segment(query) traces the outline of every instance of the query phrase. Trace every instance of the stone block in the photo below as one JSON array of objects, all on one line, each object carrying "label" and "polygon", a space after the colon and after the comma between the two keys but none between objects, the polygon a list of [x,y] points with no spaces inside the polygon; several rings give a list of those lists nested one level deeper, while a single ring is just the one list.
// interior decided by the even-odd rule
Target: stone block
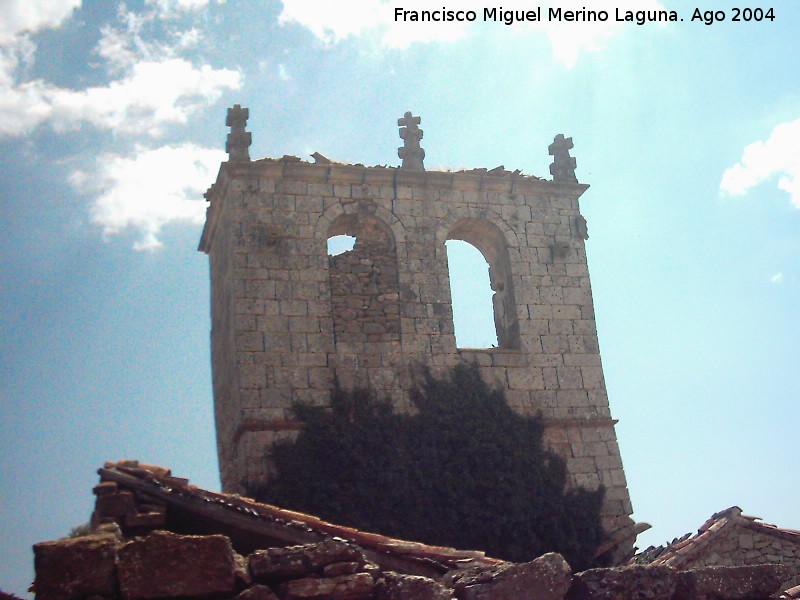
[{"label": "stone block", "polygon": [[[166,515],[162,512],[144,512],[140,513],[129,513],[123,518],[125,528],[148,529],[154,529],[163,526],[166,521]],[[141,531],[137,531],[137,533],[141,533]]]},{"label": "stone block", "polygon": [[322,569],[322,575],[328,578],[354,574],[360,571],[363,563],[358,562],[354,562],[338,562],[325,565]]},{"label": "stone block", "polygon": [[596,323],[594,319],[589,319],[584,316],[585,307],[582,307],[581,312],[581,319],[574,321],[573,326],[574,334],[579,335],[597,336]]},{"label": "stone block", "polygon": [[278,589],[278,595],[283,600],[368,600],[372,598],[375,584],[371,575],[366,572],[331,578],[305,578],[288,581],[280,585]]},{"label": "stone block", "polygon": [[[570,354],[565,354],[563,358],[565,366],[594,367],[601,369],[600,354],[585,353],[587,354],[578,354],[568,353]],[[585,373],[583,375],[585,381],[588,379]]]},{"label": "stone block", "polygon": [[494,567],[474,567],[461,572],[452,573],[445,578],[446,583],[454,590],[456,597],[460,600],[562,600],[570,588],[572,576],[571,568],[560,554],[548,553],[528,563],[516,564],[508,563]]},{"label": "stone block", "polygon": [[[605,389],[605,384],[602,369],[600,366],[581,366],[580,370],[581,372],[584,387],[588,389]],[[588,356],[599,356],[598,354]]]},{"label": "stone block", "polygon": [[242,298],[235,300],[235,314],[252,315],[264,314],[264,299],[258,299]]},{"label": "stone block", "polygon": [[376,583],[374,593],[374,600],[450,600],[454,598],[452,591],[437,582],[425,577],[399,574],[391,571],[383,573]]},{"label": "stone block", "polygon": [[593,454],[598,470],[606,470],[610,471],[622,469],[622,464],[619,455],[608,455],[607,453],[608,449],[606,445],[604,448],[605,454],[601,453],[598,445],[598,452]]},{"label": "stone block", "polygon": [[579,390],[585,386],[581,375],[581,369],[577,367],[565,367],[557,367],[557,373],[559,388],[563,390]]},{"label": "stone block", "polygon": [[239,365],[239,383],[242,388],[260,389],[266,387],[267,380],[266,377],[266,370],[264,364],[253,364],[249,365]]},{"label": "stone block", "polygon": [[765,600],[774,596],[781,591],[781,584],[792,574],[788,566],[775,564],[739,566],[712,566],[677,573],[677,583],[673,600]]},{"label": "stone block", "polygon": [[118,551],[117,566],[121,593],[126,600],[157,598],[185,598],[197,596],[232,595],[234,591],[236,563],[229,538],[221,535],[199,536],[183,536],[163,531],[157,531],[143,538],[138,538],[122,546]]},{"label": "stone block", "polygon": [[322,568],[330,564],[353,562],[363,565],[366,561],[360,549],[348,543],[332,539],[328,539],[318,543],[279,548],[273,548],[257,550],[248,557],[249,570],[256,581],[270,582],[281,581],[321,573]]},{"label": "stone block", "polygon": [[[589,405],[587,393],[581,389],[558,389],[556,393],[557,402],[559,407],[569,408],[578,407],[586,407]],[[559,386],[563,386],[561,373],[559,370]]]},{"label": "stone block", "polygon": [[279,600],[277,595],[267,586],[263,585],[256,585],[245,590],[236,596],[235,596],[233,600]]},{"label": "stone block", "polygon": [[542,346],[544,354],[562,354],[569,352],[570,346],[568,337],[561,335],[544,335],[542,338]]},{"label": "stone block", "polygon": [[668,600],[672,597],[676,587],[676,571],[670,567],[662,566],[648,566],[636,565],[609,569],[592,569],[574,575],[570,589],[566,596],[566,600]]},{"label": "stone block", "polygon": [[525,367],[519,368],[509,367],[507,370],[508,387],[512,390],[543,390],[545,386],[544,383],[543,370],[539,368],[531,368]]},{"label": "stone block", "polygon": [[111,517],[115,518],[122,517],[127,514],[136,512],[135,500],[133,494],[128,491],[121,491],[114,494],[109,494],[97,496],[95,504],[95,509],[99,517]]},{"label": "stone block", "polygon": [[564,287],[562,290],[564,300],[564,304],[571,305],[591,305],[592,301],[590,289],[583,287]]},{"label": "stone block", "polygon": [[541,287],[540,292],[542,302],[546,304],[557,305],[562,305],[564,301],[563,293],[561,287]]},{"label": "stone block", "polygon": [[99,496],[111,495],[117,493],[118,489],[118,486],[116,482],[108,481],[104,481],[94,486],[93,491],[94,495]]},{"label": "stone block", "polygon": [[117,590],[115,559],[119,543],[116,537],[110,534],[99,534],[46,542],[33,545],[36,578],[34,586],[37,600],[75,600],[94,595],[105,596],[113,596]]},{"label": "stone block", "polygon": [[580,307],[576,305],[559,305],[553,306],[553,318],[556,320],[569,320],[573,321],[581,319]]},{"label": "stone block", "polygon": [[236,335],[236,346],[238,351],[245,352],[264,352],[264,334],[257,332],[241,332]]}]

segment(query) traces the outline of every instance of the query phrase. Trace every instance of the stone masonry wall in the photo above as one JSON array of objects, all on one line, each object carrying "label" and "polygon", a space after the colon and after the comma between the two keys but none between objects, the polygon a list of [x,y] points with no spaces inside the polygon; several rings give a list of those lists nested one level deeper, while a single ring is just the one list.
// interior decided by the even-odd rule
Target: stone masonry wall
[{"label": "stone masonry wall", "polygon": [[796,540],[781,540],[778,532],[771,535],[743,528],[738,528],[731,534],[720,538],[706,548],[702,556],[697,560],[692,562],[692,568],[711,566],[728,566],[770,564],[781,564],[788,568],[793,576],[782,583],[781,589],[787,589],[794,586],[800,585],[800,546]]},{"label": "stone masonry wall", "polygon": [[[290,409],[293,401],[326,404],[335,375],[343,386],[365,385],[392,398],[399,409],[409,409],[408,393],[418,364],[441,370],[463,361],[477,361],[487,381],[504,386],[511,406],[522,413],[540,413],[546,419],[546,441],[566,459],[572,484],[594,489],[602,483],[607,489],[604,516],[605,529],[616,538],[632,536],[631,508],[603,378],[578,199],[588,186],[575,183],[545,181],[508,172],[420,172],[358,165],[312,164],[290,158],[223,164],[217,181],[206,196],[211,202],[200,248],[210,256],[212,299],[212,354],[219,452],[223,489],[240,492],[245,485],[264,483],[270,472],[264,457],[269,445],[298,429]],[[461,239],[480,249],[490,266],[499,348],[461,349],[456,347],[445,241]],[[358,238],[353,251],[330,259],[326,250],[327,238],[345,233]]]},{"label": "stone masonry wall", "polygon": [[331,311],[333,319],[334,337],[337,347],[343,343],[400,342],[400,312],[397,258],[393,248],[382,241],[363,240],[358,238],[358,246],[347,252],[331,257],[329,266],[331,298]]}]

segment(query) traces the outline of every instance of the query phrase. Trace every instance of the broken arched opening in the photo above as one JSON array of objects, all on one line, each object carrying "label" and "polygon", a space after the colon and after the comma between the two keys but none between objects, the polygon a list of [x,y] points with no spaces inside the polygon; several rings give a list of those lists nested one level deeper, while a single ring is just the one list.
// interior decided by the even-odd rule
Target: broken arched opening
[{"label": "broken arched opening", "polygon": [[329,259],[329,275],[335,343],[356,344],[399,340],[400,320],[398,278],[398,265],[394,235],[386,223],[376,215],[358,213],[341,215],[330,225],[327,235]]}]

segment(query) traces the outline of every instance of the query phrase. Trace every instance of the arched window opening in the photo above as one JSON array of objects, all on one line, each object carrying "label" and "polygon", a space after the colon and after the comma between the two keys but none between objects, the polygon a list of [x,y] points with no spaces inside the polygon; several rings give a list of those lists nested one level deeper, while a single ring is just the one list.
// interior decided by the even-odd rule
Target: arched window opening
[{"label": "arched window opening", "polygon": [[331,236],[327,241],[327,252],[329,256],[335,256],[353,250],[356,242],[356,237],[345,234]]},{"label": "arched window opening", "polygon": [[[485,219],[466,218],[459,221],[448,231],[447,242],[459,240],[474,247],[482,260],[478,264],[488,263],[489,294],[491,299],[491,312],[494,328],[496,347],[515,349],[520,348],[520,334],[507,241],[501,229]],[[484,284],[475,284],[473,274],[469,289],[464,295],[472,299],[488,287]],[[459,340],[459,332],[463,327],[459,327],[458,322],[454,322],[458,347],[465,347],[463,337]],[[453,284],[451,280],[451,296],[453,300],[454,316],[456,313],[457,294],[453,293]],[[481,347],[491,347],[495,344],[488,344],[484,337]],[[472,263],[478,262],[473,254]],[[450,252],[448,246],[448,261]]]},{"label": "arched window opening", "polygon": [[374,215],[356,213],[342,215],[331,224],[328,231],[329,276],[331,295],[334,338],[337,347],[344,343],[351,350],[354,344],[389,342],[399,340],[400,322],[398,268],[394,237],[391,230],[385,222]]},{"label": "arched window opening", "polygon": [[459,240],[448,240],[446,244],[456,344],[460,348],[489,348],[498,346],[497,336],[494,319],[493,300],[494,293],[490,286],[489,264],[479,250],[467,242]]}]

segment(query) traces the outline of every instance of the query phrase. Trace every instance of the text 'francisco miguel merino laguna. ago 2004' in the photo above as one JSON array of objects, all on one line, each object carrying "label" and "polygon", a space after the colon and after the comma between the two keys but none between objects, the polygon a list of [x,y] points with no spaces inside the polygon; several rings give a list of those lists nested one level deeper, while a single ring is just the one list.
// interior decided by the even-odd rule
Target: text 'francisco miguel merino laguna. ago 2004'
[{"label": "text 'francisco miguel merino laguna. ago 2004'", "polygon": [[[506,10],[501,7],[485,8],[481,11],[467,10],[453,10],[446,7],[434,10],[407,10],[401,7],[395,7],[394,12],[394,22],[473,22],[478,20],[480,14],[484,22],[502,23],[509,26],[517,23],[554,22],[606,22],[612,20],[610,12],[603,10],[589,10],[585,8],[578,10],[571,10],[549,7],[545,13],[540,6],[529,10]],[[733,22],[755,22],[775,20],[774,8],[732,8],[729,15],[725,10],[703,10],[695,7],[689,21],[708,25],[729,20]],[[645,24],[684,21],[675,10],[622,10],[615,7],[612,21],[641,25]]]}]

